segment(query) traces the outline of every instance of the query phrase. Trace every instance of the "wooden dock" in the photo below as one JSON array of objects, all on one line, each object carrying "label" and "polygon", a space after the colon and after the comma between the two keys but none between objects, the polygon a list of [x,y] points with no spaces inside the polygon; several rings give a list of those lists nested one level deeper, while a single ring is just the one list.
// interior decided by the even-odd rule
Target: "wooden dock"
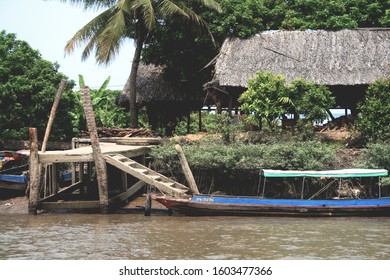
[{"label": "wooden dock", "polygon": [[[38,210],[69,209],[94,209],[98,210],[100,206],[98,189],[94,165],[95,164],[92,149],[90,145],[83,144],[83,146],[68,150],[38,152],[38,165],[42,166],[41,178],[39,189],[39,196],[36,208]],[[133,196],[141,192],[141,189],[147,185],[154,186],[164,192],[176,197],[186,197],[186,193],[189,189],[185,186],[174,181],[146,167],[147,163],[147,156],[150,152],[151,146],[147,145],[125,145],[116,143],[112,139],[107,142],[100,142],[101,152],[106,163],[108,185],[109,207],[114,207],[123,205]],[[71,181],[64,186],[60,179],[60,175],[64,168],[66,168],[71,171]],[[34,203],[31,199],[35,199],[30,196],[30,204]],[[37,172],[33,167],[33,172]]]}]

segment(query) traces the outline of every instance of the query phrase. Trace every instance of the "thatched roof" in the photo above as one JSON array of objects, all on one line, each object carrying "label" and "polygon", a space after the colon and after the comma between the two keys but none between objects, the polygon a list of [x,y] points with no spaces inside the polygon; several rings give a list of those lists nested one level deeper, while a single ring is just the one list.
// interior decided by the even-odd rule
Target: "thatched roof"
[{"label": "thatched roof", "polygon": [[179,85],[171,83],[163,79],[163,73],[164,69],[162,67],[158,67],[154,65],[150,65],[140,64],[137,75],[137,103],[143,104],[148,103],[161,101],[180,100],[183,98],[183,93],[179,86]]},{"label": "thatched roof", "polygon": [[252,78],[258,71],[267,71],[284,74],[288,82],[298,78],[304,78],[319,84],[332,85],[351,85],[368,84],[378,79],[390,75],[390,29],[358,29],[354,30],[328,31],[270,31],[260,33],[247,39],[230,38],[225,41],[221,49],[220,54],[216,61],[214,81],[221,86],[246,87],[248,79]]},{"label": "thatched roof", "polygon": [[[196,94],[196,90],[187,82],[170,82],[163,78],[164,68],[162,67],[158,67],[154,65],[147,65],[140,63],[137,74],[137,103],[142,105],[159,102],[174,101],[178,102],[182,101],[195,100],[199,99],[199,93],[202,89],[198,90],[198,94]],[[128,100],[123,93],[117,98],[116,104],[121,105],[129,101]]]}]

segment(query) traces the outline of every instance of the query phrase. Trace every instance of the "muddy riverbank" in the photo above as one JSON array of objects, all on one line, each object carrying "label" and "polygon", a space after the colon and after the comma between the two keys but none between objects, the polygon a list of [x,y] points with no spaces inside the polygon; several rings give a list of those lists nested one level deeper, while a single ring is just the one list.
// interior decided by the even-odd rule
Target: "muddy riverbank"
[{"label": "muddy riverbank", "polygon": [[[16,197],[4,200],[0,200],[0,215],[13,214],[28,214],[28,205],[29,199],[25,196],[21,197]],[[130,201],[122,207],[115,209],[113,213],[136,212],[143,212],[145,205],[145,196],[141,195],[142,196],[137,197]],[[152,206],[152,210],[157,212],[168,211],[166,207],[157,202],[153,202]],[[58,212],[64,212],[62,211],[55,211]],[[72,212],[71,210],[66,212]]]}]

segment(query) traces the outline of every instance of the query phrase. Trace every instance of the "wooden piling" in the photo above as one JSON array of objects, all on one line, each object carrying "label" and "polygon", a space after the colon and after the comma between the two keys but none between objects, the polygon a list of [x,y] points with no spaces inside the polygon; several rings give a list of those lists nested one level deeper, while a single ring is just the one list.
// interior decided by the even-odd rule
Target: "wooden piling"
[{"label": "wooden piling", "polygon": [[175,147],[176,151],[177,151],[182,168],[183,172],[188,183],[191,191],[194,194],[199,194],[199,191],[194,178],[191,170],[189,166],[183,151],[180,145],[178,143]]},{"label": "wooden piling", "polygon": [[30,153],[29,172],[30,176],[29,185],[29,192],[30,190],[29,201],[28,212],[32,215],[36,215],[37,213],[39,197],[40,189],[40,171],[38,153],[38,143],[37,128],[29,128]]},{"label": "wooden piling", "polygon": [[104,214],[108,213],[109,209],[108,210],[109,204],[108,189],[107,174],[106,163],[103,157],[100,146],[98,136],[96,122],[88,87],[82,87],[81,91],[83,95],[83,105],[88,128],[90,136],[91,144],[95,165],[97,176],[99,197],[100,203],[100,213]]},{"label": "wooden piling", "polygon": [[[41,152],[44,153],[46,152],[46,148],[50,133],[55,117],[56,112],[63,92],[66,84],[66,80],[65,79],[61,79],[51,110],[49,117],[49,118],[45,132],[44,138],[42,143]],[[48,192],[49,195],[58,192],[58,188],[56,178],[56,167],[54,164],[50,167],[52,168],[51,172],[47,172],[48,166],[47,164],[40,164],[39,167],[39,172],[41,175],[42,169],[43,168],[45,168],[45,175],[44,179],[45,181],[45,185],[44,195],[45,197]],[[46,176],[48,173],[51,174],[49,181],[50,190],[51,191],[47,192],[46,185],[47,180]]]},{"label": "wooden piling", "polygon": [[49,118],[44,137],[42,144],[42,146],[41,151],[44,152],[46,151],[46,147],[54,119],[55,117],[56,111],[60,101],[62,93],[63,93],[65,85],[66,85],[66,80],[62,79],[59,85],[55,99],[53,103]]}]

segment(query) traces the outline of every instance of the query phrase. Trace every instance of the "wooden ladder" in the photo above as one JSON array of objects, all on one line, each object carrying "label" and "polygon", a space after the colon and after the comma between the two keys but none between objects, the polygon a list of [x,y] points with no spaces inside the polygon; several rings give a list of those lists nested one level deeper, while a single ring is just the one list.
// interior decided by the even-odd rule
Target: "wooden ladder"
[{"label": "wooden ladder", "polygon": [[148,184],[157,188],[162,192],[170,195],[176,197],[188,197],[189,188],[147,167],[127,157],[120,154],[107,154],[109,155],[104,155],[104,157],[108,163],[127,173]]}]

